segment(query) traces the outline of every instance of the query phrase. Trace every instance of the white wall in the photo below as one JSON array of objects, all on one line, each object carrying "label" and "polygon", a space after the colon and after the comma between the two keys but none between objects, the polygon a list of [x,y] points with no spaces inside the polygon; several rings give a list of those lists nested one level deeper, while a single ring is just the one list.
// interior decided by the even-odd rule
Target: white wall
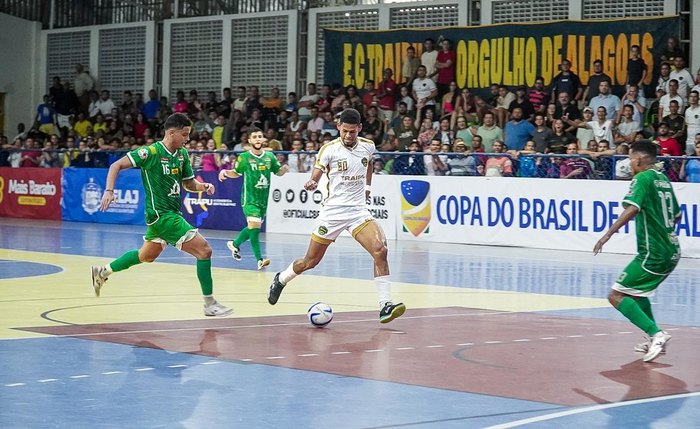
[{"label": "white wall", "polygon": [[10,138],[15,136],[18,123],[23,122],[29,127],[33,118],[34,107],[41,101],[41,92],[38,68],[38,58],[45,54],[39,51],[41,24],[13,17],[9,15],[0,13],[0,59],[0,92],[6,93],[5,100],[5,130],[0,130]]}]

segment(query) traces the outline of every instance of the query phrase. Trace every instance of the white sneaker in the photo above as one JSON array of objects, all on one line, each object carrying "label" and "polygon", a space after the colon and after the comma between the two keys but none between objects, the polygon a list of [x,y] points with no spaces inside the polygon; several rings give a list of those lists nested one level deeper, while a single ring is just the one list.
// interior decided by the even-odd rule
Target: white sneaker
[{"label": "white sneaker", "polygon": [[270,260],[268,259],[262,259],[258,260],[258,270],[262,270],[262,269],[270,264]]},{"label": "white sneaker", "polygon": [[232,258],[237,261],[241,261],[241,257],[239,249],[234,245],[233,241],[228,241],[226,244],[228,248],[231,252],[232,254]]},{"label": "white sneaker", "polygon": [[[648,336],[644,336],[645,341],[641,343],[639,343],[634,347],[634,351],[638,353],[642,353],[646,354],[648,351],[651,344],[651,340]],[[666,353],[665,349],[665,345],[661,352],[661,354],[665,354]]]},{"label": "white sneaker", "polygon": [[205,303],[204,308],[204,312],[205,316],[211,316],[220,317],[227,316],[233,313],[233,309],[225,306],[215,301],[214,303],[208,306]]},{"label": "white sneaker", "polygon": [[108,279],[105,270],[104,266],[91,266],[92,281],[94,292],[96,297],[99,297],[101,288]]},{"label": "white sneaker", "polygon": [[670,341],[671,335],[663,331],[658,331],[651,339],[651,344],[647,353],[643,358],[644,362],[650,362],[654,360],[664,349],[666,343]]}]

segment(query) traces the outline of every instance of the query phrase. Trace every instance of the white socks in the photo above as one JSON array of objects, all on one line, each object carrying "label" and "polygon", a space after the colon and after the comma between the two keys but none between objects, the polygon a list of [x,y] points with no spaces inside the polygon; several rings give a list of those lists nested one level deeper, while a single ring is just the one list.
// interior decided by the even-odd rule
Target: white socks
[{"label": "white socks", "polygon": [[389,275],[375,277],[375,285],[378,293],[380,309],[384,307],[387,302],[391,302],[391,284],[389,280]]},{"label": "white socks", "polygon": [[213,296],[214,295],[205,295],[204,297],[203,295],[204,301],[206,306],[210,306],[216,303],[216,301]]},{"label": "white socks", "polygon": [[279,279],[282,284],[285,285],[292,280],[298,275],[295,271],[294,273],[293,267],[294,263],[292,262],[287,268],[280,273]]}]

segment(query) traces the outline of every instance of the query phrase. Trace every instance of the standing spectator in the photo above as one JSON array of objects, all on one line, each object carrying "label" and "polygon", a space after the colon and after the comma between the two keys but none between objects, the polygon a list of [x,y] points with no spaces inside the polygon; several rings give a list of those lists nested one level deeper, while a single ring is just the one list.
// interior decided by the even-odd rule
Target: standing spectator
[{"label": "standing spectator", "polygon": [[276,121],[276,119],[280,113],[283,109],[283,105],[284,103],[280,96],[279,88],[273,87],[269,96],[264,98],[262,102],[262,118],[264,122],[268,126]]},{"label": "standing spectator", "polygon": [[145,104],[143,108],[143,113],[147,121],[153,124],[158,118],[158,113],[160,109],[160,101],[157,92],[152,89],[148,92],[149,100]]},{"label": "standing spectator", "polygon": [[82,64],[76,64],[75,69],[76,75],[74,81],[74,90],[79,102],[78,112],[87,113],[90,102],[89,94],[94,88],[95,82],[94,80],[87,71]]},{"label": "standing spectator", "polygon": [[176,92],[176,100],[174,104],[173,105],[173,112],[176,113],[187,113],[188,103],[185,99],[185,96],[184,91],[180,90]]},{"label": "standing spectator", "polygon": [[134,128],[134,134],[137,139],[144,139],[147,131],[150,127],[149,123],[145,119],[144,115],[142,113],[138,113],[136,117],[136,121],[133,126]]},{"label": "standing spectator", "polygon": [[482,147],[486,153],[491,153],[493,142],[503,140],[503,130],[495,124],[494,117],[494,113],[489,112],[484,114],[483,125],[479,126],[476,131],[477,135],[481,136],[482,140]]},{"label": "standing spectator", "polygon": [[590,100],[595,97],[599,94],[599,86],[602,81],[613,82],[610,76],[603,72],[603,63],[601,59],[596,59],[593,64],[593,73],[589,77],[587,85],[584,94],[583,98],[587,105],[590,104]]},{"label": "standing spectator", "polygon": [[56,113],[54,108],[50,101],[50,97],[48,94],[43,96],[43,102],[38,105],[36,109],[36,113],[35,122],[39,122],[39,131],[45,134],[49,135],[55,133],[54,126],[56,122]]},{"label": "standing spectator", "polygon": [[675,70],[672,70],[670,74],[670,79],[673,80],[675,79],[678,83],[678,92],[684,101],[687,100],[688,94],[690,90],[694,85],[694,79],[692,75],[689,70],[685,66],[685,61],[682,56],[678,56],[674,58],[674,62]]},{"label": "standing spectator", "polygon": [[644,115],[646,111],[646,100],[643,95],[639,91],[639,89],[636,85],[632,84],[627,86],[629,87],[621,100],[622,106],[631,106],[633,110],[633,115],[632,120],[638,124],[638,129],[634,131],[642,131],[644,124]]},{"label": "standing spectator", "polygon": [[508,149],[519,151],[523,149],[527,140],[531,137],[535,130],[535,126],[527,120],[523,119],[522,110],[520,107],[516,107],[511,114],[511,120],[507,122],[504,130],[505,140],[505,144]]},{"label": "standing spectator", "polygon": [[110,97],[110,91],[106,90],[102,90],[100,95],[100,99],[97,101],[96,106],[101,114],[106,117],[111,116],[112,110],[116,107],[114,103]]},{"label": "standing spectator", "polygon": [[657,81],[656,92],[658,98],[668,93],[668,85],[670,80],[671,66],[668,62],[664,62],[660,64],[659,73],[659,77]]},{"label": "standing spectator", "polygon": [[307,127],[306,127],[309,132],[318,132],[323,128],[324,120],[319,114],[318,108],[314,106],[309,109],[310,115],[307,123]]},{"label": "standing spectator", "polygon": [[627,64],[627,78],[625,84],[628,85],[637,85],[643,91],[643,82],[647,76],[648,70],[647,65],[641,57],[641,49],[639,45],[632,45],[630,49],[630,57]]},{"label": "standing spectator", "polygon": [[50,89],[51,100],[53,104],[56,114],[57,125],[60,131],[62,132],[72,127],[71,120],[76,111],[78,104],[77,97],[74,92],[68,85],[62,85],[59,77],[54,77],[53,81],[53,85]]},{"label": "standing spectator", "polygon": [[422,152],[420,143],[416,140],[413,140],[408,147],[408,154],[401,154],[394,159],[392,167],[395,175],[425,175],[425,170],[423,162],[423,156],[419,155]]},{"label": "standing spectator", "polygon": [[684,57],[684,53],[680,45],[678,38],[674,36],[669,36],[666,41],[661,54],[660,58],[662,62],[666,62],[673,63],[676,57]]},{"label": "standing spectator", "polygon": [[437,77],[438,97],[440,98],[449,91],[449,86],[451,82],[455,81],[456,77],[456,71],[455,67],[456,57],[456,53],[451,48],[451,43],[449,39],[445,39],[440,42],[441,50],[438,52],[435,66],[437,73]]},{"label": "standing spectator", "polygon": [[316,93],[316,83],[309,83],[307,86],[307,93],[299,99],[298,107],[298,111],[300,119],[304,121],[308,121],[311,117],[311,112],[310,108],[314,106],[318,101],[320,99],[320,95]]},{"label": "standing spectator", "polygon": [[243,113],[247,112],[246,111],[247,91],[245,86],[237,86],[238,94],[237,98],[233,99],[232,109],[237,110]]},{"label": "standing spectator", "polygon": [[420,64],[420,59],[416,57],[416,52],[414,46],[409,46],[406,51],[406,55],[403,60],[401,74],[402,72],[402,83],[407,86],[410,86],[412,81],[416,77],[416,72],[421,63]]},{"label": "standing spectator", "polygon": [[398,87],[392,77],[394,71],[390,68],[385,68],[382,81],[379,83],[377,97],[382,120],[389,121],[392,119],[396,96]]},{"label": "standing spectator", "polygon": [[[511,158],[506,155],[501,156],[490,156],[486,161],[484,169],[484,175],[487,177],[509,177],[513,175],[513,167]],[[504,153],[505,149],[503,142],[499,140],[495,140],[492,144],[492,153],[499,154]]]},{"label": "standing spectator", "polygon": [[700,131],[700,115],[699,92],[693,89],[689,94],[688,101],[689,104],[685,111],[685,130],[686,140],[684,153],[689,154],[694,154],[694,147],[697,140],[697,136]]},{"label": "standing spectator", "polygon": [[219,104],[217,108],[217,113],[224,116],[226,118],[230,117],[233,107],[234,101],[232,97],[232,93],[231,88],[225,87],[227,88],[223,88],[222,93],[223,97]]},{"label": "standing spectator", "polygon": [[217,107],[218,107],[219,103],[217,99],[217,93],[214,91],[209,91],[208,94],[208,99],[204,106],[204,110],[206,114],[207,113],[212,111],[216,111]]},{"label": "standing spectator", "polygon": [[589,106],[595,110],[601,106],[605,107],[607,114],[606,119],[615,119],[621,107],[621,102],[620,98],[613,94],[611,92],[610,82],[604,81],[599,84],[599,94],[591,99]]},{"label": "standing spectator", "polygon": [[545,89],[544,82],[544,78],[540,76],[535,78],[535,83],[534,87],[528,93],[528,99],[536,112],[544,112],[546,108],[548,102],[550,98],[549,93]]},{"label": "standing spectator", "polygon": [[195,117],[196,119],[198,113],[203,110],[203,103],[199,99],[197,90],[192,89],[189,94],[190,96],[190,100],[188,103],[187,110],[187,114],[191,117]]},{"label": "standing spectator", "polygon": [[685,103],[683,97],[679,94],[678,89],[679,85],[677,79],[670,79],[668,86],[668,93],[662,96],[659,101],[658,112],[657,120],[661,121],[669,112],[669,106],[671,101],[674,100],[678,103],[680,112],[684,112]]},{"label": "standing spectator", "polygon": [[535,144],[534,152],[541,153],[545,153],[547,149],[549,140],[553,133],[551,128],[545,125],[545,118],[543,113],[539,112],[535,114],[534,121],[534,129],[532,132],[532,140]]},{"label": "standing spectator", "polygon": [[408,148],[411,143],[418,138],[418,129],[416,129],[413,123],[413,120],[408,114],[402,117],[400,126],[392,129],[388,130],[389,140],[391,147],[382,148],[382,151],[388,151],[397,150],[400,152],[404,152],[408,151]]},{"label": "standing spectator", "polygon": [[568,59],[564,59],[560,65],[560,73],[553,78],[552,85],[551,101],[555,101],[560,92],[567,92],[575,103],[581,99],[583,92],[583,88],[579,76],[570,71],[571,63]]},{"label": "standing spectator", "polygon": [[[576,103],[571,101],[568,93],[563,92],[558,95],[558,99],[553,117],[555,119],[562,119],[567,124],[571,125],[571,121],[576,121],[581,118],[581,114]],[[569,126],[566,130],[569,132],[573,132],[575,127]]]},{"label": "standing spectator", "polygon": [[431,38],[427,38],[424,42],[424,49],[421,55],[421,65],[426,68],[426,76],[431,79],[435,82],[437,79],[437,70],[435,66],[437,59],[438,53],[435,49],[435,41]]},{"label": "standing spectator", "polygon": [[680,143],[674,138],[669,135],[669,128],[665,122],[660,123],[658,128],[655,142],[659,145],[660,149],[659,154],[663,156],[682,156],[682,152]]},{"label": "standing spectator", "polygon": [[453,176],[473,176],[477,175],[476,165],[476,161],[474,157],[470,156],[469,148],[462,139],[456,138],[453,149],[456,155],[448,159],[447,162],[449,170],[446,174]]},{"label": "standing spectator", "polygon": [[[333,99],[331,86],[328,84],[323,84],[321,87],[321,91],[319,95],[319,99],[316,104],[318,108],[321,115],[327,111],[331,111],[331,107]],[[392,109],[393,107],[393,101],[392,103]]]},{"label": "standing spectator", "polygon": [[426,76],[427,70],[426,65],[421,65],[418,69],[416,78],[413,82],[412,94],[414,99],[417,101],[417,110],[420,110],[420,115],[425,115],[425,110],[432,110],[435,114],[435,100],[438,93],[437,88],[434,82]]},{"label": "standing spectator", "polygon": [[678,114],[678,104],[676,100],[672,100],[669,104],[669,114],[662,119],[661,122],[666,124],[669,132],[669,136],[677,140],[679,143],[685,141],[684,133],[685,131],[685,121],[684,116]]},{"label": "standing spectator", "polygon": [[369,107],[373,105],[378,107],[378,102],[377,93],[374,80],[369,79],[365,81],[364,89],[364,93],[362,95],[363,107],[363,111],[366,112]]}]

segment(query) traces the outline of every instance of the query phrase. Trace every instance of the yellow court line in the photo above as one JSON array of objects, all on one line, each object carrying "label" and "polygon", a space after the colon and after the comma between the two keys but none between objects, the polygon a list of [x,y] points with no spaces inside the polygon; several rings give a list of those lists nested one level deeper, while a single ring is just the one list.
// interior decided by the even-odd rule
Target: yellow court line
[{"label": "yellow court line", "polygon": [[[203,319],[201,295],[194,266],[171,263],[143,264],[113,275],[104,287],[100,298],[94,298],[89,269],[90,265],[108,263],[110,259],[84,256],[0,249],[0,259],[23,261],[56,265],[63,268],[63,272],[40,276],[0,280],[0,338],[24,338],[42,335],[11,329],[18,327],[31,327],[72,324],[116,323]],[[215,286],[214,293],[218,300],[235,308],[234,317],[256,317],[305,314],[310,303],[321,301],[330,303],[336,312],[374,310],[378,307],[374,282],[370,279],[366,280],[310,275],[300,276],[286,289],[279,303],[274,307],[267,304],[266,293],[274,273],[214,267],[212,271]],[[603,299],[470,288],[464,288],[396,282],[392,289],[395,300],[402,300],[410,308],[462,307],[487,310],[524,312],[607,307],[608,303]],[[48,319],[40,317],[47,312]]]}]

